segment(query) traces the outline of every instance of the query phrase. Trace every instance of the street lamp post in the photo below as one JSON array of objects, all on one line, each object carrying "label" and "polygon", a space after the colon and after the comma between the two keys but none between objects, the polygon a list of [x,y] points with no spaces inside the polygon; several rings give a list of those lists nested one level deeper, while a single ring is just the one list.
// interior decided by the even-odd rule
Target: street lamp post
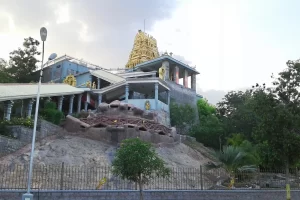
[{"label": "street lamp post", "polygon": [[[26,193],[22,195],[22,200],[33,200],[33,194],[30,193],[31,182],[32,176],[33,162],[35,143],[36,133],[37,121],[39,105],[40,95],[41,81],[43,73],[43,69],[44,53],[44,41],[46,41],[47,35],[47,29],[43,27],[40,30],[40,34],[42,42],[42,59],[40,75],[39,79],[37,95],[36,104],[35,115],[33,132],[32,141],[31,152],[30,157],[30,161],[27,186],[27,191]],[[56,55],[54,52],[53,55],[52,53],[47,61],[55,59]]]}]

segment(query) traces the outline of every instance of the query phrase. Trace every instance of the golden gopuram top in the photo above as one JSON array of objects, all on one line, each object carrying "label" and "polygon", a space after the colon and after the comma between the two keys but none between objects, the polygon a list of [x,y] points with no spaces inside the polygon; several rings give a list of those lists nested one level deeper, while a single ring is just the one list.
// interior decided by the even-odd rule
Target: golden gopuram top
[{"label": "golden gopuram top", "polygon": [[137,65],[146,61],[151,60],[160,56],[158,51],[156,39],[149,35],[139,30],[136,36],[135,35],[134,45],[129,57],[129,59],[126,65],[127,70],[128,69],[133,68]]}]

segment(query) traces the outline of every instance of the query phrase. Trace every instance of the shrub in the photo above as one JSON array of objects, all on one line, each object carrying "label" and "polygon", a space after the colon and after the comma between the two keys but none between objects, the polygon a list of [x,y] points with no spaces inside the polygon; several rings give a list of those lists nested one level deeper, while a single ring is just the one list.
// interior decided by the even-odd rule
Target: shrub
[{"label": "shrub", "polygon": [[46,103],[45,104],[45,109],[57,110],[56,109],[56,103],[54,102],[48,102]]},{"label": "shrub", "polygon": [[59,125],[61,121],[63,118],[63,112],[57,110],[56,108],[56,104],[53,102],[47,102],[45,105],[45,109],[42,109],[40,112],[41,116],[46,120],[57,125]]},{"label": "shrub", "polygon": [[12,133],[11,132],[7,127],[8,126],[15,125],[19,125],[31,128],[33,128],[34,124],[34,121],[32,119],[28,118],[13,118],[9,121],[6,120],[0,121],[0,135],[4,135],[9,137],[13,137]]}]

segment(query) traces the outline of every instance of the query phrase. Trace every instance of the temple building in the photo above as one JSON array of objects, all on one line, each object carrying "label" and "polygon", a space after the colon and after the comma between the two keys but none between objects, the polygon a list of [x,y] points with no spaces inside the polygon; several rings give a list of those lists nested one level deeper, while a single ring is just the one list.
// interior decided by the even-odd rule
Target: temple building
[{"label": "temple building", "polygon": [[[199,73],[196,69],[173,58],[171,53],[166,53],[159,55],[157,41],[151,36],[139,30],[135,37],[133,47],[130,53],[128,61],[123,69],[115,70],[109,70],[66,55],[53,60],[44,68],[43,84],[42,88],[49,84],[53,87],[62,87],[56,84],[69,85],[70,88],[75,88],[71,95],[64,91],[51,96],[54,101],[58,102],[58,109],[63,110],[69,114],[75,111],[79,112],[82,109],[96,109],[98,105],[104,102],[109,103],[118,100],[121,102],[130,104],[146,111],[156,112],[160,118],[160,122],[166,126],[170,126],[170,109],[169,107],[171,100],[180,104],[188,104],[196,109],[196,102],[199,97],[196,93],[196,77]],[[180,79],[183,79],[183,85],[180,84]],[[3,97],[8,102],[10,98]]]}]

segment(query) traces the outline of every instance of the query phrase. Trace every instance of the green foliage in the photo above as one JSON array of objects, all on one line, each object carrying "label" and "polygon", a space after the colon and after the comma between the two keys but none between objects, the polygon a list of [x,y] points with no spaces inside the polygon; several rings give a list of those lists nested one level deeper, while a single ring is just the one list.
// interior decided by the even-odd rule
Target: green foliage
[{"label": "green foliage", "polygon": [[[299,90],[300,84],[300,63],[297,61],[288,61],[286,69],[279,73],[278,77],[274,79],[272,88],[266,88],[265,84],[252,86],[252,89],[245,92],[229,92],[222,101],[218,104],[217,111],[217,115],[224,127],[224,134],[228,139],[227,143],[241,148],[252,149],[253,159],[263,167],[274,167],[278,168],[283,166],[298,165],[300,158],[298,151],[300,144],[300,104],[299,100],[300,96]],[[238,135],[233,133],[240,133]]]},{"label": "green foliage", "polygon": [[210,115],[206,116],[199,116],[200,120],[200,123],[192,128],[191,133],[191,135],[195,137],[197,141],[202,143],[206,146],[211,147],[215,149],[219,149],[220,145],[220,141],[222,134],[223,128],[222,130],[222,125],[219,120],[215,115]]},{"label": "green foliage", "polygon": [[217,110],[218,116],[223,125],[224,129],[224,137],[230,137],[236,133],[242,133],[245,138],[250,141],[253,141],[252,133],[254,128],[257,124],[257,117],[247,103],[252,97],[252,92],[249,90],[245,92],[239,91],[232,91],[226,94],[222,101],[217,104],[218,106]]},{"label": "green foliage", "polygon": [[170,175],[170,170],[164,166],[164,161],[160,158],[158,156],[151,144],[143,141],[138,138],[133,138],[131,139],[127,139],[122,141],[121,146],[117,151],[115,159],[112,164],[113,168],[113,175],[119,176],[123,179],[129,180],[139,184],[141,192],[143,185],[149,183],[150,180],[155,177],[166,177]]},{"label": "green foliage", "polygon": [[245,138],[243,134],[239,133],[240,134],[234,134],[229,138],[227,140],[227,144],[232,146],[237,147],[242,146],[240,145],[244,142]]},{"label": "green foliage", "polygon": [[197,106],[199,115],[200,123],[192,128],[191,132],[191,135],[195,137],[197,141],[202,143],[206,146],[211,147],[215,149],[219,149],[220,145],[220,141],[223,130],[223,126],[220,122],[216,115],[216,108],[208,103],[205,99],[201,99],[197,101]]},{"label": "green foliage", "polygon": [[171,101],[170,108],[170,115],[171,125],[176,127],[178,133],[183,134],[189,131],[187,130],[185,130],[191,128],[194,124],[195,123],[196,111],[189,105],[188,104],[182,105],[177,104],[173,101]]},{"label": "green foliage", "polygon": [[51,102],[46,102],[44,108],[45,109],[57,110],[56,109],[56,103],[54,102],[49,101]]},{"label": "green foliage", "polygon": [[56,104],[53,102],[48,102],[46,103],[45,104],[45,108],[40,111],[40,113],[44,119],[48,121],[57,125],[59,125],[64,116],[63,112],[60,111],[56,109]]},{"label": "green foliage", "polygon": [[251,161],[248,156],[249,156],[249,153],[245,152],[241,147],[228,146],[224,146],[223,152],[215,152],[215,156],[218,161],[221,163],[217,165],[213,163],[209,163],[209,164],[205,166],[208,168],[217,168],[222,167],[231,175],[229,176],[233,178],[237,172],[246,171],[255,171],[256,169],[255,163]]},{"label": "green foliage", "polygon": [[0,121],[1,126],[2,125],[8,126],[11,125],[21,125],[26,127],[33,128],[34,124],[34,121],[32,119],[28,118],[13,118],[9,121],[6,120]]},{"label": "green foliage", "polygon": [[37,68],[37,64],[39,61],[34,57],[41,54],[40,53],[37,49],[40,42],[30,37],[29,38],[25,38],[23,44],[23,49],[20,48],[10,53],[10,56],[9,67],[5,70],[9,76],[10,77],[19,83],[28,83],[32,80],[34,76],[33,74],[34,72]]},{"label": "green foliage", "polygon": [[7,71],[8,64],[7,63],[5,60],[0,58],[0,83],[9,83],[14,82],[13,78],[10,77]]},{"label": "green foliage", "polygon": [[216,114],[216,108],[208,103],[207,100],[201,99],[197,101],[197,105],[199,116],[208,116],[214,114]]}]

